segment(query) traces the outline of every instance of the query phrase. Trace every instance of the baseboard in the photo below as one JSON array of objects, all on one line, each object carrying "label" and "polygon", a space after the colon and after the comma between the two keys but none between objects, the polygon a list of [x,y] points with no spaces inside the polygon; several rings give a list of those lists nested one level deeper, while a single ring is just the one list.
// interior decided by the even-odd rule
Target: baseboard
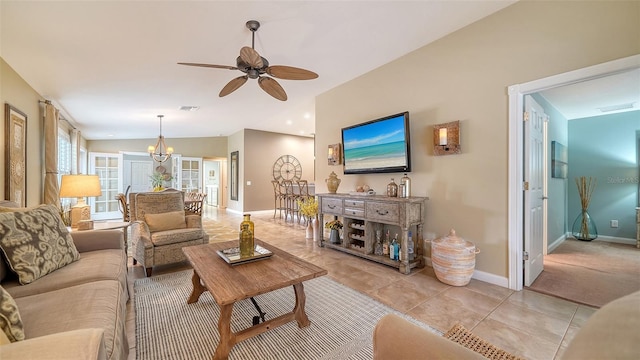
[{"label": "baseboard", "polygon": [[547,253],[551,253],[567,239],[567,234],[563,234],[565,235],[562,235],[550,244],[547,249]]},{"label": "baseboard", "polygon": [[[630,245],[635,245],[637,244],[637,240],[632,238],[625,238],[609,236],[599,235],[598,236],[596,240],[606,242],[623,244]],[[566,236],[567,238],[571,238],[571,234],[567,232]]]},{"label": "baseboard", "polygon": [[[509,282],[507,277],[497,275],[481,271],[476,269],[472,275],[472,279],[478,280],[506,288],[510,287],[509,286]],[[424,257],[424,259],[426,266],[432,267],[432,262],[430,257]]]}]

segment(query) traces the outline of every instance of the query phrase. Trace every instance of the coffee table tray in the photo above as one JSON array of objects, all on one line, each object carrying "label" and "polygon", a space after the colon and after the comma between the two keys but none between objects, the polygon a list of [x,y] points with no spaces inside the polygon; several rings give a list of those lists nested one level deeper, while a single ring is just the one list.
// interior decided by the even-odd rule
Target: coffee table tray
[{"label": "coffee table tray", "polygon": [[264,259],[271,257],[273,253],[267,249],[264,248],[259,245],[255,245],[253,256],[247,257],[241,257],[239,247],[234,247],[226,249],[216,251],[218,255],[228,263],[232,265],[240,264],[259,260]]}]

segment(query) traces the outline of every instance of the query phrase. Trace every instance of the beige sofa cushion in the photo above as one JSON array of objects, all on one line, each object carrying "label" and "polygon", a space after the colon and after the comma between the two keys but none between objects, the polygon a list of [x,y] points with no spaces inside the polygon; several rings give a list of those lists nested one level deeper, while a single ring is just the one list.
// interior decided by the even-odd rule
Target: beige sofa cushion
[{"label": "beige sofa cushion", "polygon": [[149,213],[145,214],[145,222],[147,223],[150,232],[154,232],[161,231],[186,228],[185,216],[184,209],[179,211],[175,211],[163,213],[153,214]]},{"label": "beige sofa cushion", "polygon": [[0,247],[12,271],[18,275],[21,284],[28,284],[41,277],[77,260],[80,256],[67,229],[62,220],[56,207],[52,205],[42,205],[35,208],[23,211],[0,213]]},{"label": "beige sofa cushion", "polygon": [[126,289],[126,279],[127,265],[125,252],[119,249],[107,249],[82,253],[81,259],[41,278],[40,281],[36,281],[27,285],[20,285],[17,280],[6,280],[2,284],[11,295],[16,298],[44,293],[63,288],[82,284],[98,280],[113,280],[118,281],[123,289]]},{"label": "beige sofa cushion", "polygon": [[0,359],[7,360],[41,359],[88,360],[105,360],[106,357],[103,340],[103,329],[83,329],[53,334],[10,344],[6,346],[0,346]]},{"label": "beige sofa cushion", "polygon": [[203,238],[204,233],[202,229],[186,228],[184,229],[179,229],[156,232],[151,234],[151,240],[154,246],[162,246],[172,244],[182,243],[194,240]]},{"label": "beige sofa cushion", "polygon": [[16,302],[6,290],[0,285],[0,324],[1,332],[5,334],[9,341],[14,342],[24,340],[25,336],[24,331],[23,324]]},{"label": "beige sofa cushion", "polygon": [[21,312],[25,330],[26,341],[43,336],[80,329],[97,328],[104,330],[104,344],[107,359],[127,359],[128,345],[125,332],[126,298],[119,283],[111,280],[103,280],[70,287],[41,294],[19,298],[15,299]]}]

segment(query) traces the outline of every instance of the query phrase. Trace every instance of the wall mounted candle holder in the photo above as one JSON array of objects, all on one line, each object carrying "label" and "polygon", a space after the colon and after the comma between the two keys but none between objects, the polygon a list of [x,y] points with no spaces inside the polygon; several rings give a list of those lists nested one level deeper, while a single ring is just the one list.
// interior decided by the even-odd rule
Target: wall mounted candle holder
[{"label": "wall mounted candle holder", "polygon": [[338,143],[336,144],[328,145],[328,165],[340,165],[341,163],[342,156],[341,151],[341,145],[342,144]]},{"label": "wall mounted candle holder", "polygon": [[459,121],[454,121],[452,122],[434,125],[434,130],[433,134],[434,140],[434,155],[446,155],[459,154],[461,153],[460,140],[460,132]]}]

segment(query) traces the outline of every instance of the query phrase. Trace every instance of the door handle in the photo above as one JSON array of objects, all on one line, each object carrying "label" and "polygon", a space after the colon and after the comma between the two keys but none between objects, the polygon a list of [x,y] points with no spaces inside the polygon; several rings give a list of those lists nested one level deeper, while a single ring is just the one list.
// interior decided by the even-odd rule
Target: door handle
[{"label": "door handle", "polygon": [[540,199],[545,200],[549,199],[548,198],[547,196],[544,196]]}]

